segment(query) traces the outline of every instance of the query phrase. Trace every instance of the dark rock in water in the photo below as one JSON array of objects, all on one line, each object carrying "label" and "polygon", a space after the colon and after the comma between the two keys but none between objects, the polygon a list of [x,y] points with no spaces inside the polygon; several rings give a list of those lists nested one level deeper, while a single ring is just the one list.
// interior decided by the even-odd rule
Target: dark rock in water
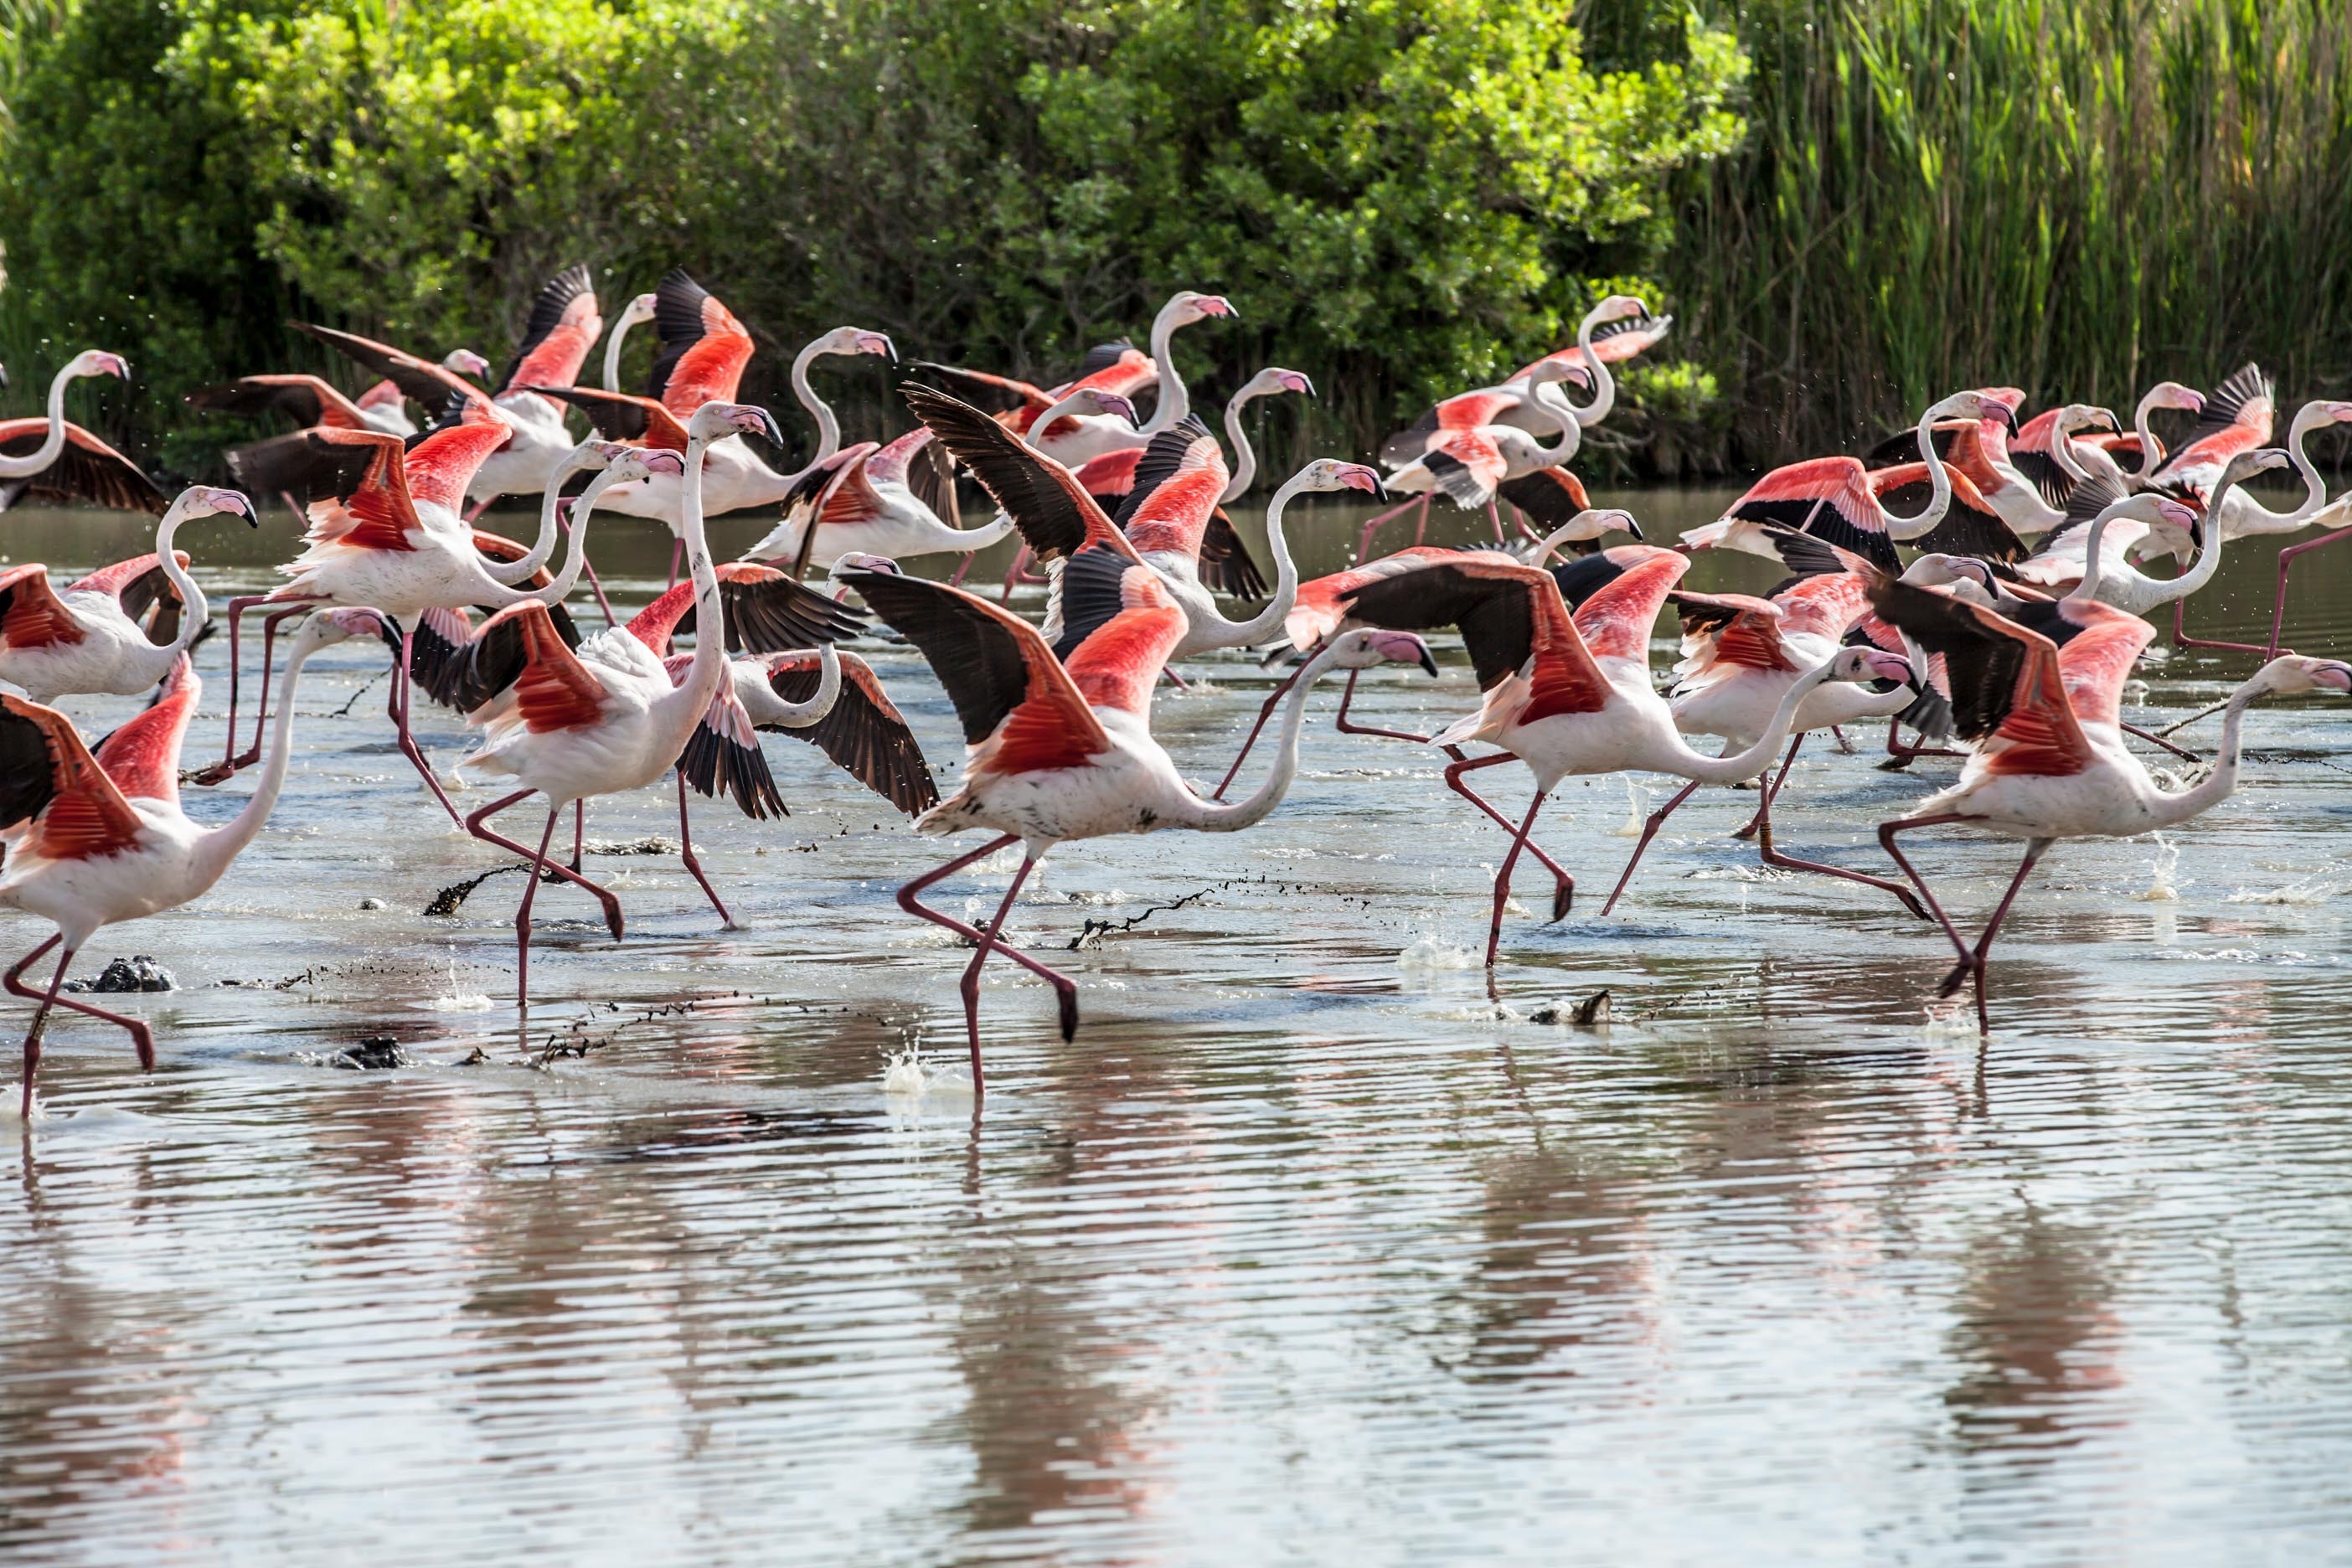
[{"label": "dark rock in water", "polygon": [[371,1037],[336,1055],[331,1060],[331,1066],[351,1070],[379,1070],[404,1068],[409,1065],[409,1060],[394,1037]]},{"label": "dark rock in water", "polygon": [[1602,990],[1574,1005],[1557,1004],[1538,1008],[1528,1015],[1528,1021],[1535,1024],[1552,1026],[1569,1026],[1589,1028],[1610,1024],[1612,1000],[1610,991]]},{"label": "dark rock in water", "polygon": [[62,986],[65,991],[85,993],[122,993],[169,992],[178,988],[172,973],[148,955],[137,955],[128,960],[119,958],[110,963],[96,981],[71,981]]}]

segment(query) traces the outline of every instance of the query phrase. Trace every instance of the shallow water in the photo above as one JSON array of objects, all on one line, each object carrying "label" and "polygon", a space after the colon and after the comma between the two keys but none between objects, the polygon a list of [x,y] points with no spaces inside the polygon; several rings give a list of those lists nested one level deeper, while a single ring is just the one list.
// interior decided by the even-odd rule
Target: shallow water
[{"label": "shallow water", "polygon": [[[389,745],[374,647],[346,644],[316,660],[279,820],[203,903],[95,940],[77,970],[152,952],[185,988],[125,1002],[159,1024],[161,1070],[141,1077],[119,1033],[70,1020],[50,1031],[39,1119],[0,1151],[0,1546],[12,1563],[472,1561],[670,1561],[898,1563],[2312,1561],[2352,1533],[2352,1206],[2343,1034],[2352,715],[2316,701],[2258,710],[2241,796],[2164,842],[2062,846],[2027,892],[1994,963],[1994,1038],[1929,1016],[1945,944],[1868,889],[1760,873],[1735,828],[1753,796],[1702,794],[1669,827],[1613,919],[1597,913],[1629,846],[1624,781],[1570,784],[1541,834],[1584,889],[1568,920],[1538,924],[1549,887],[1523,872],[1493,1005],[1475,963],[1502,836],[1458,807],[1422,749],[1310,726],[1292,800],[1256,832],[1067,846],[1015,909],[1014,931],[1080,981],[1084,1026],[1064,1045],[1044,987],[985,972],[986,1113],[961,1091],[960,952],[896,910],[891,888],[944,856],[789,739],[768,748],[794,815],[768,826],[701,810],[697,841],[744,926],[723,931],[672,858],[592,855],[630,911],[617,948],[576,893],[544,889],[528,1034],[511,1008],[514,875],[490,879],[449,920],[420,913],[436,890],[499,863],[442,822]],[[1785,847],[1883,871],[1869,829],[1949,774],[1878,771],[1874,733],[1801,757],[1779,823]],[[1179,759],[1213,780],[1271,679],[1235,658],[1198,662],[1156,718]],[[11,553],[82,567],[133,552],[139,528],[93,514],[11,514]],[[260,531],[199,523],[183,540],[223,591],[262,586],[290,532],[282,512]],[[1440,680],[1383,671],[1360,707],[1401,728],[1467,710],[1475,689],[1456,647]],[[2308,561],[2291,629],[2314,652],[2352,642],[2352,555]],[[2014,863],[2008,846],[1930,838],[1922,865],[1958,906],[1981,912]],[[871,648],[945,780],[959,752],[946,700],[905,651]],[[2267,607],[2270,549],[2239,552],[2196,624],[2250,630]],[[2149,707],[2179,717],[2252,664],[2179,656],[2148,673]],[[625,609],[656,587],[665,542],[624,522],[597,546]],[[610,846],[675,832],[671,795],[600,804],[589,833]],[[1661,540],[1711,514],[1719,495],[1628,497]],[[1310,573],[1339,563],[1359,514],[1328,508],[1302,528]],[[366,1036],[397,1037],[412,1066],[362,1073],[321,1064]],[[224,639],[212,640],[192,761],[219,743]],[[1606,987],[1616,1022],[1580,1031],[1535,1017]],[[942,889],[946,907],[986,913],[1011,868]],[[1768,563],[1713,560],[1694,582],[1765,587]],[[446,768],[464,742],[440,717],[426,740]],[[1502,807],[1524,808],[1524,773],[1496,769]],[[95,735],[132,705],[75,704]],[[192,806],[225,819],[242,783]],[[5,916],[11,953],[45,932]],[[1121,929],[1069,952],[1089,919]]]}]

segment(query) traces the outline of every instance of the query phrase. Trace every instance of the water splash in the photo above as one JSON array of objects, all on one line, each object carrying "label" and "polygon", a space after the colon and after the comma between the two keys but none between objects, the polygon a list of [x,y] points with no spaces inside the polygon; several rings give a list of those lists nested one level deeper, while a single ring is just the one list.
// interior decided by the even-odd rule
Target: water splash
[{"label": "water splash", "polygon": [[2158,902],[2178,902],[2180,891],[2175,881],[2179,858],[2179,846],[2159,833],[2155,837],[2157,851],[2152,866],[2151,886],[2137,896],[2143,901]]},{"label": "water splash", "polygon": [[1435,935],[1425,934],[1414,940],[1398,954],[1397,963],[1400,970],[1410,972],[1442,972],[1465,970],[1480,966],[1484,957],[1478,950],[1449,944]]},{"label": "water splash", "polygon": [[492,1011],[499,1005],[486,994],[463,990],[458,981],[454,946],[448,950],[446,990],[423,1004],[425,1010],[444,1013],[469,1013]]},{"label": "water splash", "polygon": [[1649,791],[1630,773],[1624,776],[1629,796],[1629,815],[1626,820],[1612,831],[1613,837],[1638,838],[1645,828],[1648,813]]}]

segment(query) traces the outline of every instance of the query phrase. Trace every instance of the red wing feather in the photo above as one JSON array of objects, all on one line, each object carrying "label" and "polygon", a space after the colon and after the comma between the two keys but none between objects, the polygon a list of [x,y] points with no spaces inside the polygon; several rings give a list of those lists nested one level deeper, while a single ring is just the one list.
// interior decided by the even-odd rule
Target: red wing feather
[{"label": "red wing feather", "polygon": [[58,596],[48,580],[45,565],[28,563],[0,574],[0,646],[17,649],[80,643],[87,635],[79,621]]}]

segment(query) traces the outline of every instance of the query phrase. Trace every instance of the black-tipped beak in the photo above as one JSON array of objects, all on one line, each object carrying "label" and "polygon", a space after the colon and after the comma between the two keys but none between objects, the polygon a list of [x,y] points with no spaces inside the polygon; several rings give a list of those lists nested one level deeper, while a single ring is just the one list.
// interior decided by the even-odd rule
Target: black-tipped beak
[{"label": "black-tipped beak", "polygon": [[1624,525],[1624,531],[1636,542],[1643,541],[1644,535],[1637,521],[1628,514]]},{"label": "black-tipped beak", "polygon": [[1431,678],[1438,678],[1440,671],[1433,651],[1425,644],[1422,648],[1419,664]]},{"label": "black-tipped beak", "polygon": [[2014,433],[2018,427],[2015,412],[2005,404],[1995,403],[1992,406],[1992,413],[1989,416],[2008,431]]}]

